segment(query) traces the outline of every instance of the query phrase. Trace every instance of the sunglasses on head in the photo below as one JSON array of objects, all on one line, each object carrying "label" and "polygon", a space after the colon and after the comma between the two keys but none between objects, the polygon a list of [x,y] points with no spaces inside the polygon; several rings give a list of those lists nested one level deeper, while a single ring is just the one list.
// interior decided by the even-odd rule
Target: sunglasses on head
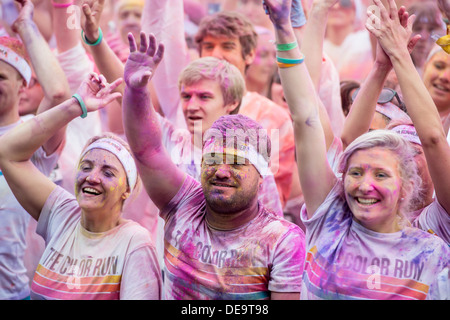
[{"label": "sunglasses on head", "polygon": [[[395,97],[397,103],[393,103],[396,105],[403,111],[406,112],[406,108],[403,102],[400,98],[400,97],[396,91],[390,88],[383,88],[378,98],[377,103],[380,104],[384,104],[390,102],[392,102]],[[357,95],[360,89],[361,88],[357,88],[352,95],[352,101],[355,101]]]}]

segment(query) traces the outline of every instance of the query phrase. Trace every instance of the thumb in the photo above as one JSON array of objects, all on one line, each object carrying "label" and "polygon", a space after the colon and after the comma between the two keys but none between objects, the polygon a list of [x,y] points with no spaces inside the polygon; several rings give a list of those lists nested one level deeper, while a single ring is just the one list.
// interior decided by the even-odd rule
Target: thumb
[{"label": "thumb", "polygon": [[418,35],[413,36],[409,41],[407,47],[410,54],[413,50],[418,41],[421,39],[421,35],[418,34]]}]

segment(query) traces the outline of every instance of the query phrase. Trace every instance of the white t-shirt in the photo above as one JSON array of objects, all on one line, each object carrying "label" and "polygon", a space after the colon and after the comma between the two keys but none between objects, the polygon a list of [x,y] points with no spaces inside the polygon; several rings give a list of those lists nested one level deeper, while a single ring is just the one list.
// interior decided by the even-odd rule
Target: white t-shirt
[{"label": "white t-shirt", "polygon": [[253,220],[244,225],[233,230],[223,231],[211,228],[206,221],[206,203],[200,183],[187,175],[182,187],[161,213],[161,217],[165,219],[165,291],[166,299],[223,300],[241,300],[270,299],[270,291],[283,292],[299,292],[301,287],[301,277],[305,256],[303,231],[296,225],[268,211],[259,202],[259,213]]},{"label": "white t-shirt", "polygon": [[[24,210],[15,197],[8,185],[5,178],[1,172],[0,167],[0,300],[14,300],[26,298],[29,294],[29,281],[25,264],[24,263],[24,255],[26,248],[26,235],[27,229],[30,219],[30,215]],[[57,152],[47,158],[44,149],[39,148],[32,157],[31,160],[38,169],[48,176],[55,165],[58,158]],[[4,134],[18,125],[31,117],[24,117],[18,122],[9,126],[0,127],[0,136]]]},{"label": "white t-shirt", "polygon": [[448,276],[450,252],[448,245],[438,237],[413,227],[408,227],[396,233],[380,233],[372,231],[355,222],[345,200],[340,194],[341,186],[339,181],[322,204],[310,219],[307,218],[306,206],[302,208],[301,217],[306,229],[306,248],[307,252],[301,296],[302,299],[375,299],[385,300],[398,299],[450,299]]},{"label": "white t-shirt", "polygon": [[74,196],[62,188],[57,186],[52,192],[46,202],[39,217],[37,231],[46,241],[46,247],[38,266],[33,281],[31,299],[75,299],[79,300],[88,299],[131,299],[135,300],[146,299],[160,299],[162,282],[160,269],[157,261],[156,250],[150,239],[150,235],[146,229],[131,220],[126,220],[111,230],[101,233],[92,233],[83,228],[80,222],[81,210]]}]

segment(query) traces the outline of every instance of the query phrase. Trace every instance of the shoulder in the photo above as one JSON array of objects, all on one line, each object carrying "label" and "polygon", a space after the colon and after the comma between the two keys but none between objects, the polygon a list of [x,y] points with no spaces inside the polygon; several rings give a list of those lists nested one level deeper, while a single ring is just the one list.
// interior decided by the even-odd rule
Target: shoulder
[{"label": "shoulder", "polygon": [[134,221],[124,219],[120,227],[119,231],[122,235],[121,238],[123,237],[127,238],[129,243],[132,247],[136,249],[143,246],[149,246],[154,247],[151,236],[150,232],[138,223]]}]

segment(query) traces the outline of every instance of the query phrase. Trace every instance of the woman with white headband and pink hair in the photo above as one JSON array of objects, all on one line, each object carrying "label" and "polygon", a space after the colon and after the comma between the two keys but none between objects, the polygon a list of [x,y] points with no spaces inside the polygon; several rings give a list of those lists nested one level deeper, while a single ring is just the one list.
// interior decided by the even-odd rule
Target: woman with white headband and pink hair
[{"label": "woman with white headband and pink hair", "polygon": [[82,84],[72,98],[24,123],[1,137],[0,148],[0,166],[8,184],[19,202],[38,223],[37,232],[45,239],[46,247],[35,273],[31,288],[31,299],[109,299],[160,299],[161,275],[155,249],[148,231],[136,223],[121,217],[122,208],[125,201],[139,184],[137,169],[127,143],[111,133],[92,138],[81,153],[75,180],[75,196],[55,184],[37,170],[30,160],[32,154],[51,136],[78,116],[85,117],[89,112],[98,110],[119,97],[120,93],[112,92],[122,83],[120,78],[109,85],[102,75],[91,74]]},{"label": "woman with white headband and pink hair", "polygon": [[[318,100],[310,77],[301,52],[288,18],[291,0],[265,0],[271,18],[277,32],[278,63],[281,80],[294,124],[299,174],[305,201],[300,214],[306,229],[306,257],[301,295],[301,299],[375,299],[380,300],[403,299],[413,300],[448,299],[448,280],[450,250],[447,243],[441,238],[411,226],[406,216],[410,211],[411,200],[421,185],[411,143],[400,134],[389,130],[376,130],[362,134],[351,142],[342,153],[337,175],[327,161],[324,134],[318,115]],[[381,47],[392,64],[398,78],[407,110],[419,137],[436,190],[436,196],[445,215],[441,217],[448,227],[450,161],[450,149],[437,111],[413,64],[408,49],[412,21],[402,8],[399,12],[393,0],[388,0],[387,10],[379,0],[373,0],[379,10],[379,17],[369,12],[366,27],[378,40]],[[373,20],[377,22],[377,29],[372,24]]]}]

